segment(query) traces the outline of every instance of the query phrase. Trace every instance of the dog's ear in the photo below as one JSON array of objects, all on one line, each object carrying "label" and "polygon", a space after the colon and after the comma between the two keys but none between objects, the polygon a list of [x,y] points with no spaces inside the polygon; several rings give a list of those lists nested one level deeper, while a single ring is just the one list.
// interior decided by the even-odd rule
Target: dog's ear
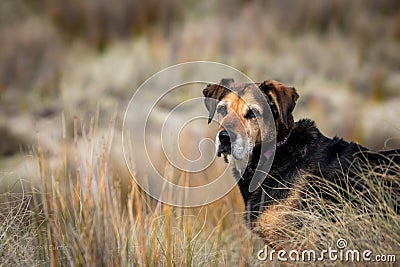
[{"label": "dog's ear", "polygon": [[222,79],[220,83],[221,84],[208,84],[206,88],[202,90],[205,97],[205,105],[207,109],[209,112],[208,122],[209,124],[214,116],[216,110],[217,102],[221,100],[226,93],[229,92],[229,87],[230,89],[234,82],[234,80],[230,78],[228,79]]},{"label": "dog's ear", "polygon": [[290,87],[276,81],[272,80],[267,80],[259,85],[260,88],[267,96],[272,105],[275,105],[281,121],[285,126],[287,128],[291,127],[293,123],[293,119],[292,112],[296,104],[296,102],[299,97],[294,87]]}]

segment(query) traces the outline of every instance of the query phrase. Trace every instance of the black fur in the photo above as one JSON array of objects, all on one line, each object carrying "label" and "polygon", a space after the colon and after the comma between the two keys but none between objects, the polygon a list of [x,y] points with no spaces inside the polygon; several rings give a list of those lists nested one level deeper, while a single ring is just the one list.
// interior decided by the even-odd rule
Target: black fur
[{"label": "black fur", "polygon": [[[238,170],[233,169],[233,174],[236,178],[249,216],[248,223],[256,220],[258,215],[281,200],[286,198],[295,184],[304,178],[305,173],[321,177],[323,182],[336,184],[335,194],[321,189],[321,182],[313,183],[312,178],[306,185],[313,188],[304,188],[304,192],[311,191],[316,192],[322,197],[335,202],[338,194],[344,198],[353,201],[357,201],[354,197],[355,193],[368,197],[368,187],[359,176],[358,168],[366,164],[378,172],[383,173],[388,170],[388,166],[397,166],[400,162],[400,150],[385,151],[378,153],[371,151],[360,145],[352,142],[350,143],[336,137],[332,139],[325,136],[318,130],[313,121],[304,119],[295,123],[289,138],[285,144],[276,150],[274,160],[268,175],[261,186],[253,192],[248,192],[249,185],[259,160],[264,160],[260,153],[260,146],[256,146],[253,151],[251,161],[243,175],[239,174]],[[400,196],[399,179],[393,185],[391,181],[384,182],[396,187],[393,191]],[[397,212],[400,211],[396,205]]]}]

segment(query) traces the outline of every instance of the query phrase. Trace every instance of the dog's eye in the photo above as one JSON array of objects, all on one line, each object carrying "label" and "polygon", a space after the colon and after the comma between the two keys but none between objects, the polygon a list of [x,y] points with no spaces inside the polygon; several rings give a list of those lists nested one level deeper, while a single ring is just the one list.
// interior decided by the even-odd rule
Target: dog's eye
[{"label": "dog's eye", "polygon": [[225,116],[227,113],[227,107],[224,105],[219,106],[217,108],[217,112],[222,115]]},{"label": "dog's eye", "polygon": [[256,110],[249,109],[247,113],[246,113],[244,117],[248,120],[256,118],[257,115],[259,115],[258,111]]}]

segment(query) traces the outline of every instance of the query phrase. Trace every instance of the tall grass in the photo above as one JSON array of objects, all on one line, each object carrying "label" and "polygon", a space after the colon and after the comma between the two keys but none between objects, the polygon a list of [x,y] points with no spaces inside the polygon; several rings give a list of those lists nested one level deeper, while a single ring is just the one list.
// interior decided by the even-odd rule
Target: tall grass
[{"label": "tall grass", "polygon": [[[256,258],[257,250],[263,249],[263,242],[244,227],[242,199],[237,189],[215,203],[200,208],[184,209],[162,204],[151,198],[140,189],[130,176],[129,190],[123,190],[123,177],[118,177],[109,167],[114,128],[114,119],[110,123],[109,128],[105,135],[99,133],[94,119],[88,128],[74,120],[74,141],[70,144],[65,137],[61,164],[54,164],[45,150],[40,145],[36,153],[41,177],[40,184],[20,193],[6,193],[1,196],[0,225],[0,265],[27,265],[112,266],[250,266],[265,265]],[[368,166],[359,169],[360,179],[365,181],[374,200],[374,205],[356,195],[352,196],[357,203],[337,195],[335,203],[321,199],[316,192],[304,192],[304,200],[310,211],[290,211],[290,215],[303,222],[303,226],[298,228],[287,225],[274,229],[288,238],[281,246],[301,249],[322,249],[335,246],[336,239],[343,238],[347,240],[349,248],[362,250],[369,249],[375,254],[390,254],[399,255],[400,230],[399,217],[394,208],[400,197],[382,180],[391,180],[398,184],[399,166],[392,166],[391,171],[383,174]],[[321,189],[331,193],[334,186],[317,177],[309,178]],[[173,175],[167,166],[165,176]]]},{"label": "tall grass", "polygon": [[[349,112],[343,103],[349,99],[363,97],[362,101],[348,105],[364,107],[353,117],[360,121],[371,121],[371,103],[364,99],[373,99],[378,103],[398,95],[400,17],[398,1],[285,1],[223,1],[204,4],[174,0],[161,2],[152,1],[123,0],[116,4],[110,1],[85,1],[46,1],[5,1],[0,4],[0,108],[5,127],[19,127],[26,122],[18,117],[29,112],[29,120],[46,121],[51,110],[64,110],[67,116],[87,116],[98,101],[111,110],[117,100],[123,103],[131,93],[129,89],[138,84],[160,67],[188,60],[206,60],[221,61],[242,70],[255,80],[270,78],[286,81],[329,97],[329,102],[342,89],[352,93],[336,100],[340,105],[320,114],[345,114],[334,122],[329,116],[324,129],[334,128],[330,133],[336,133],[341,127],[361,129],[354,119],[343,126],[343,118],[349,118]],[[23,185],[23,193],[8,192],[0,196],[0,265],[131,265],[176,265],[197,266],[232,265],[253,266],[261,264],[255,257],[263,242],[244,228],[242,198],[236,189],[223,199],[202,208],[184,209],[164,205],[147,196],[135,183],[133,178],[120,171],[110,151],[115,144],[113,120],[105,134],[95,118],[89,125],[68,122],[60,142],[62,151],[49,152],[50,145],[41,143],[35,152],[40,172],[31,175],[40,177],[40,184]],[[339,205],[308,197],[309,204],[321,203],[318,212],[295,211],[294,215],[307,222],[302,229],[276,229],[288,235],[291,244],[299,247],[333,245],[338,237],[345,238],[355,247],[374,247],[376,251],[399,253],[399,218],[390,208],[375,210],[366,202],[356,208],[345,201]],[[382,144],[376,133],[376,124],[398,106],[396,101],[376,116],[371,129],[363,131],[374,134],[368,144]],[[376,183],[370,187],[376,191],[381,203],[386,203],[389,193]],[[379,181],[383,176],[366,167],[360,176]],[[321,105],[328,108],[328,97],[311,102],[304,101],[303,107]],[[13,141],[12,148],[3,153],[8,156],[19,151]],[[334,221],[323,214],[333,210],[336,214]],[[166,166],[165,176],[173,176],[172,171]],[[3,136],[4,144],[14,139]],[[368,208],[374,216],[364,211]]]},{"label": "tall grass", "polygon": [[[18,266],[26,265],[35,265],[39,262],[35,252],[37,242],[38,234],[36,226],[34,222],[35,214],[30,208],[32,200],[32,194],[22,193],[13,193],[12,192],[0,194],[0,266],[20,265]],[[39,220],[44,218],[38,218]]]},{"label": "tall grass", "polygon": [[[307,176],[307,182],[310,187],[307,191],[298,192],[301,196],[300,200],[305,210],[288,210],[287,214],[293,218],[296,225],[283,225],[283,227],[271,230],[280,232],[286,239],[279,245],[285,248],[317,249],[321,250],[330,247],[336,248],[336,241],[343,238],[348,242],[347,249],[354,249],[360,251],[371,250],[373,255],[382,254],[392,254],[400,257],[400,222],[398,212],[400,201],[399,187],[400,183],[400,167],[395,164],[383,167],[383,171],[367,164],[354,163],[354,169],[357,174],[357,184],[353,186],[346,184],[344,190],[337,184],[317,176]],[[329,195],[331,199],[321,198],[322,193]],[[347,174],[343,173],[344,179],[348,179]],[[301,227],[297,227],[300,221]]]},{"label": "tall grass", "polygon": [[[228,197],[206,207],[191,209],[183,209],[162,204],[151,198],[140,190],[131,177],[129,184],[128,194],[124,196],[121,180],[125,178],[116,176],[109,170],[110,152],[114,126],[112,121],[106,136],[96,132],[96,120],[92,120],[88,129],[83,124],[80,128],[76,119],[74,125],[74,140],[71,145],[65,139],[61,164],[53,164],[45,150],[39,145],[37,152],[41,181],[39,187],[33,187],[24,195],[17,195],[12,203],[11,195],[4,195],[8,209],[2,209],[2,217],[0,246],[4,255],[0,262],[7,265],[16,263],[28,265],[40,264],[82,266],[137,266],[208,266],[237,264],[252,265],[256,263],[253,257],[253,246],[259,242],[246,231],[240,215],[240,199],[237,191],[233,192]],[[238,204],[239,208],[233,206],[232,202]],[[72,157],[68,156],[72,150]]]}]

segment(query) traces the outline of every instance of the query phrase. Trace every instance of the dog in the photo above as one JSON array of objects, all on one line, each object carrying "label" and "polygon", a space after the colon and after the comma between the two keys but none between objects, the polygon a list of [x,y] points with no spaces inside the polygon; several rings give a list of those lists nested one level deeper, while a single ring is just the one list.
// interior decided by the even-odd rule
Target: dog
[{"label": "dog", "polygon": [[[305,200],[313,191],[319,198],[336,203],[341,199],[346,199],[356,205],[360,198],[366,199],[375,205],[379,204],[368,188],[368,183],[360,177],[359,169],[368,166],[378,173],[390,172],[390,167],[400,167],[400,150],[374,152],[354,142],[348,142],[337,137],[329,138],[323,135],[311,119],[302,119],[295,122],[292,114],[299,96],[295,88],[273,80],[267,80],[261,83],[235,84],[234,79],[222,79],[219,84],[209,84],[203,91],[206,107],[209,113],[208,124],[216,116],[219,124],[216,140],[216,153],[228,162],[228,157],[234,162],[233,175],[236,179],[245,205],[246,212],[245,221],[250,229],[261,236],[270,246],[277,247],[284,242],[285,236],[279,229],[284,229],[290,226],[301,227],[304,222],[295,218],[296,211],[310,209]],[[399,179],[388,179],[382,183],[393,189],[393,195],[400,196]],[[252,181],[257,173],[263,177],[255,189],[250,189]],[[263,166],[269,162],[269,172],[258,171],[259,166]],[[400,212],[398,198],[395,205],[396,213]]]}]

